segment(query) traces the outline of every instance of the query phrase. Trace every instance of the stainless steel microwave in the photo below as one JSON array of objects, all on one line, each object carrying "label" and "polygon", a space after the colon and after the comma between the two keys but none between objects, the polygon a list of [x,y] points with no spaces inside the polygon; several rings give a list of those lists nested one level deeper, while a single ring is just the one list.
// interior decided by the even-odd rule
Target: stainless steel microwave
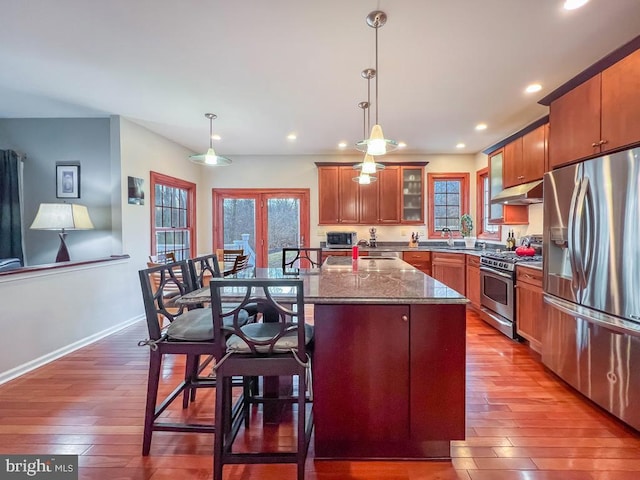
[{"label": "stainless steel microwave", "polygon": [[334,231],[332,232],[327,232],[326,239],[326,246],[329,248],[350,248],[357,243],[357,232],[340,232]]}]

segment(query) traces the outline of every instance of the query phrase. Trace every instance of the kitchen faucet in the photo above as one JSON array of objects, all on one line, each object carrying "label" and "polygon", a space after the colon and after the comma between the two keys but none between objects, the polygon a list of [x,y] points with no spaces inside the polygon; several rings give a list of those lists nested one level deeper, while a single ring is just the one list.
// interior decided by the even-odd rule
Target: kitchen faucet
[{"label": "kitchen faucet", "polygon": [[454,246],[454,243],[452,231],[448,228],[446,227],[442,229],[441,233],[441,237],[444,237],[446,233],[448,237],[447,240],[447,245],[451,247]]}]

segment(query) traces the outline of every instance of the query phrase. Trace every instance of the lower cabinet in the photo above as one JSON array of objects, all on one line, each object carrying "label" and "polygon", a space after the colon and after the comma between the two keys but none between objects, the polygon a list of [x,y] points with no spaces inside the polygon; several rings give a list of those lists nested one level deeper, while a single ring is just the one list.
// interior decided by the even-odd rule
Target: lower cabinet
[{"label": "lower cabinet", "polygon": [[436,252],[432,252],[432,260],[431,264],[432,270],[432,277],[463,295],[466,295],[466,263],[464,254]]},{"label": "lower cabinet", "polygon": [[544,323],[546,320],[545,307],[543,299],[542,278],[542,270],[519,266],[517,266],[516,277],[516,330],[519,335],[529,341],[529,344],[532,349],[540,353],[541,349],[542,333],[544,329]]},{"label": "lower cabinet", "polygon": [[431,251],[419,251],[403,251],[403,261],[407,262],[424,273],[430,276],[432,272],[431,259]]},{"label": "lower cabinet", "polygon": [[465,304],[385,305],[335,305],[317,304],[314,316],[316,346],[313,360],[315,451],[317,458],[426,458],[441,455],[449,456],[449,440],[464,439],[465,433]]},{"label": "lower cabinet", "polygon": [[480,284],[480,257],[475,255],[466,255],[466,296],[470,301],[472,306],[480,309],[480,299],[481,295]]}]

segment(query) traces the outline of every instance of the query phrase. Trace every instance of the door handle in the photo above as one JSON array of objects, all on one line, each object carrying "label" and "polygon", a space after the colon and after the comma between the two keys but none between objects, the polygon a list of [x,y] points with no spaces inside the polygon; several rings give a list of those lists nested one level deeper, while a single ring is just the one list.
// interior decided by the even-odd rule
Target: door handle
[{"label": "door handle", "polygon": [[408,316],[406,315],[402,315],[401,317],[402,321],[407,322],[408,322]]}]

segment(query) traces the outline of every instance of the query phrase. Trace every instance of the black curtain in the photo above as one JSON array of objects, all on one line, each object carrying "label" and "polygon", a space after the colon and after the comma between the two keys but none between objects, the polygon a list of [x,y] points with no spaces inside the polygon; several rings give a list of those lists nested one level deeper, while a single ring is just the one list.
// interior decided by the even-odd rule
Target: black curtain
[{"label": "black curtain", "polygon": [[19,192],[19,174],[20,160],[18,154],[12,150],[0,150],[0,259],[13,258],[18,258],[23,266],[24,265],[22,243],[22,228]]}]

